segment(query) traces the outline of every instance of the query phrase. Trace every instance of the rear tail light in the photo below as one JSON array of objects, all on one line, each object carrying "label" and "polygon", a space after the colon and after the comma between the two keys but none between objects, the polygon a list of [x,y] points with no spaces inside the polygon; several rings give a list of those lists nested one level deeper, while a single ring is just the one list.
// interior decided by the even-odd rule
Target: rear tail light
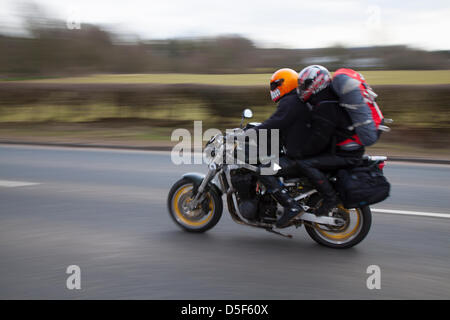
[{"label": "rear tail light", "polygon": [[383,170],[386,164],[385,161],[383,161],[379,163],[378,166],[380,170]]}]

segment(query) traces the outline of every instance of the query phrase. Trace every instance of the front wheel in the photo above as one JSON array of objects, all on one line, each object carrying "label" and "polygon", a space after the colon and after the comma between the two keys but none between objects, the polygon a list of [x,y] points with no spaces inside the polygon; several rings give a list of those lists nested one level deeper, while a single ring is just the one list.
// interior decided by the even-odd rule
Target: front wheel
[{"label": "front wheel", "polygon": [[176,224],[186,231],[199,233],[204,232],[212,228],[217,224],[221,217],[223,208],[222,200],[219,194],[215,190],[211,189],[207,191],[206,196],[202,203],[196,208],[192,210],[189,209],[188,204],[194,197],[193,192],[194,187],[193,182],[188,179],[184,178],[175,183],[170,190],[168,197],[168,209],[170,215]]},{"label": "front wheel", "polygon": [[333,216],[341,218],[345,221],[345,225],[338,227],[333,227],[317,224],[318,223],[305,224],[306,230],[312,239],[318,243],[327,247],[343,249],[353,247],[362,241],[366,236],[370,230],[372,217],[370,208],[366,206],[354,209],[346,209],[339,205],[333,212]]}]

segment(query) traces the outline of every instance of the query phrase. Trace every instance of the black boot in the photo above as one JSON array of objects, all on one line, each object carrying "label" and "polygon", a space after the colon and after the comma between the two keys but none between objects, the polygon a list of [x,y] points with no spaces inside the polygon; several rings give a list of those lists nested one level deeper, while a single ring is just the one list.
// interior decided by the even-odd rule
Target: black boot
[{"label": "black boot", "polygon": [[282,216],[277,220],[276,225],[277,228],[281,228],[287,226],[291,220],[303,212],[302,208],[295,200],[290,197],[288,193],[280,184],[279,180],[273,176],[260,176],[260,181],[269,189],[269,193],[271,193],[278,203],[284,207],[284,212]]},{"label": "black boot", "polygon": [[337,206],[338,202],[337,198],[332,198],[328,199],[324,199],[322,203],[319,208],[316,209],[315,214],[318,216],[328,216],[330,211]]},{"label": "black boot", "polygon": [[328,216],[329,212],[334,208],[336,207],[339,202],[335,191],[331,184],[326,180],[323,180],[322,183],[316,184],[316,187],[318,191],[319,191],[323,198],[323,200],[319,208],[316,209],[315,214],[318,216]]},{"label": "black boot", "polygon": [[277,228],[282,228],[288,226],[289,222],[293,219],[299,215],[303,213],[302,207],[293,199],[289,196],[287,190],[281,189],[273,193],[274,198],[284,207],[284,211],[281,217],[277,220],[276,225]]}]

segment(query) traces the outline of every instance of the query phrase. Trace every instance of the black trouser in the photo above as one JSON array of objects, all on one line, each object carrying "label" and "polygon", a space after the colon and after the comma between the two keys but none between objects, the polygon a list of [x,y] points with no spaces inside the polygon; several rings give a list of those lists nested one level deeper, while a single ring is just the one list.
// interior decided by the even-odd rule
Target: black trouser
[{"label": "black trouser", "polygon": [[[279,164],[281,168],[278,172],[276,176],[303,176],[307,177],[316,189],[325,197],[334,197],[335,193],[334,189],[323,172],[356,166],[361,162],[361,157],[355,156],[345,156],[326,154],[304,159],[293,159],[286,157],[281,157],[279,160]],[[275,191],[281,188],[278,179],[273,176],[261,176],[260,179],[271,191]]]},{"label": "black trouser", "polygon": [[[261,181],[268,190],[269,193],[275,193],[283,189],[283,187],[278,177],[287,175],[294,176],[299,176],[299,171],[296,164],[295,160],[294,160],[285,156],[280,158],[278,164],[282,169],[279,170],[277,174],[273,175],[259,175],[258,179]],[[261,167],[270,167],[273,163],[268,163],[270,164],[261,165]],[[282,171],[281,175],[279,173]]]},{"label": "black trouser", "polygon": [[300,160],[290,160],[287,167],[284,168],[280,174],[292,174],[292,172],[297,172],[297,174],[307,177],[316,189],[321,193],[324,198],[329,199],[335,198],[336,194],[334,189],[327,178],[324,172],[329,171],[334,171],[342,168],[346,168],[356,166],[361,162],[361,157],[353,156],[345,156],[326,154]]}]

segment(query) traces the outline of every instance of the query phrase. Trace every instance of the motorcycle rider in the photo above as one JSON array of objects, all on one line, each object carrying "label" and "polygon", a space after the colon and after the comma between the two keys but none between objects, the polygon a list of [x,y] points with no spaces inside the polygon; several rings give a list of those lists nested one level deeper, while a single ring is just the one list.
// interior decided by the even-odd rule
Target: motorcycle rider
[{"label": "motorcycle rider", "polygon": [[[311,113],[307,106],[299,98],[296,92],[298,84],[298,73],[291,69],[285,68],[277,71],[272,75],[270,82],[270,89],[271,97],[274,102],[278,102],[278,106],[275,112],[268,119],[258,126],[251,129],[258,130],[265,129],[278,129],[285,148],[287,157],[280,158],[280,164],[289,160],[286,159],[300,159],[303,140],[298,138],[308,135],[308,125]],[[273,196],[284,208],[284,212],[276,222],[276,226],[280,228],[286,226],[290,220],[303,213],[301,206],[292,198],[289,195],[286,189],[281,186],[279,179],[272,175],[262,175],[258,178],[268,189]]]},{"label": "motorcycle rider", "polygon": [[296,166],[300,174],[306,176],[323,197],[322,205],[316,210],[315,215],[327,215],[338,203],[336,192],[323,172],[325,171],[354,166],[360,162],[365,150],[363,145],[359,144],[351,138],[356,133],[348,128],[353,125],[350,116],[339,104],[339,99],[335,90],[347,90],[343,88],[337,88],[340,84],[334,83],[330,73],[324,66],[312,65],[303,69],[299,74],[297,93],[301,101],[312,106],[311,129],[309,137],[305,141],[302,150],[303,160],[296,161]]}]

